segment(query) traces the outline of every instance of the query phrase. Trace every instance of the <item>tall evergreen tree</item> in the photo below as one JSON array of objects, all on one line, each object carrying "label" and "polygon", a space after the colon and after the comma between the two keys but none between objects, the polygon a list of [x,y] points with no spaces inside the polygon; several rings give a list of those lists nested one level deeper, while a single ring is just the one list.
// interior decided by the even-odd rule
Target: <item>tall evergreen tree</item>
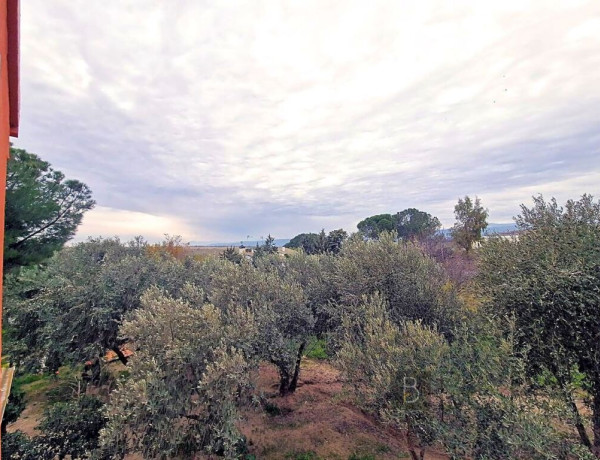
[{"label": "tall evergreen tree", "polygon": [[79,181],[66,179],[63,173],[52,168],[49,163],[23,149],[11,148],[7,172],[4,255],[4,266],[5,270],[41,262],[49,257],[72,237],[81,221],[85,212],[93,208],[95,204],[88,186]]}]

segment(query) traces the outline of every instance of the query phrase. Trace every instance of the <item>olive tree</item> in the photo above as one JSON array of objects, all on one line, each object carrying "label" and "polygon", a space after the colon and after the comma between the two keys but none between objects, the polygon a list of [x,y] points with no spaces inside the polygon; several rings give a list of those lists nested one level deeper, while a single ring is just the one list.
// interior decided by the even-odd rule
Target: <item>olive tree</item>
[{"label": "olive tree", "polygon": [[246,402],[252,383],[250,373],[251,367],[243,343],[252,342],[256,332],[254,316],[246,309],[232,308],[225,312],[212,305],[202,303],[203,292],[188,284],[182,292],[182,298],[175,299],[156,288],[151,289],[142,296],[142,306],[131,314],[121,329],[121,334],[136,342],[137,352],[131,362],[129,378],[123,379],[113,393],[107,410],[108,422],[101,435],[102,453],[111,458],[122,458],[126,453],[139,452],[144,458],[188,456],[201,451],[234,457],[245,442],[235,426],[238,406]]},{"label": "olive tree", "polygon": [[358,304],[364,295],[371,295],[377,292],[381,293],[389,309],[391,319],[397,323],[406,320],[420,320],[427,325],[436,325],[443,332],[447,332],[459,313],[459,304],[453,288],[441,266],[424,254],[418,246],[411,243],[397,242],[395,234],[383,233],[378,240],[365,241],[361,238],[356,236],[350,239],[344,246],[339,256],[335,258],[333,270],[330,275],[335,291],[338,320],[341,313],[348,307]]},{"label": "olive tree", "polygon": [[423,459],[426,446],[441,445],[453,458],[496,459],[547,459],[566,458],[568,446],[554,429],[547,404],[547,395],[531,395],[521,383],[523,363],[511,337],[505,339],[496,333],[497,328],[478,324],[472,321],[456,328],[450,341],[433,326],[428,326],[419,321],[392,322],[385,299],[377,293],[357,306],[360,315],[344,315],[344,343],[338,354],[338,363],[347,381],[353,387],[359,406],[378,415],[386,423],[406,432],[406,442],[413,460]]},{"label": "olive tree", "polygon": [[295,391],[298,381],[302,356],[308,340],[313,330],[315,321],[313,313],[300,284],[294,280],[286,279],[276,266],[287,262],[277,256],[265,256],[254,266],[245,262],[239,265],[224,261],[212,277],[208,292],[208,298],[212,303],[223,311],[238,307],[246,308],[254,315],[258,330],[258,336],[253,345],[257,355],[277,366],[280,378],[279,390],[282,395]]},{"label": "olive tree", "polygon": [[140,238],[124,245],[117,239],[92,239],[86,242],[65,248],[51,259],[43,271],[36,268],[24,270],[8,283],[9,287],[6,298],[6,316],[9,327],[8,341],[12,359],[18,364],[27,360],[31,354],[44,358],[46,365],[52,370],[56,370],[63,362],[80,363],[95,357],[103,356],[107,349],[113,350],[125,365],[128,361],[119,348],[127,339],[118,337],[118,328],[124,315],[140,306],[140,294],[153,285],[163,286],[176,294],[184,282],[185,266],[169,254],[153,254],[148,252],[145,243]]},{"label": "olive tree", "polygon": [[[600,313],[600,203],[587,194],[578,201],[569,200],[562,209],[553,198],[548,202],[540,196],[534,198],[533,207],[522,206],[516,222],[520,231],[518,237],[511,239],[493,238],[483,249],[479,280],[485,297],[489,299],[489,309],[499,314],[512,314],[516,319],[517,336],[520,346],[529,350],[528,370],[531,376],[550,371],[572,411],[574,422],[582,443],[600,457]],[[585,400],[592,414],[594,441],[589,439],[583,418],[575,401],[573,378],[577,373],[583,373],[583,386],[591,398]]]}]

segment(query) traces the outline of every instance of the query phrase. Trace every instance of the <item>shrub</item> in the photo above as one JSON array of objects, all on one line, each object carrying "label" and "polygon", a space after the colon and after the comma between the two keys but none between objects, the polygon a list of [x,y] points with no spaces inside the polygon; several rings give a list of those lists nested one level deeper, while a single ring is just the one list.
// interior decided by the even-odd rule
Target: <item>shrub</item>
[{"label": "shrub", "polygon": [[41,443],[37,442],[37,438],[31,438],[21,431],[15,431],[17,432],[6,433],[2,435],[1,452],[1,457],[5,459],[32,460],[50,460],[53,456]]},{"label": "shrub", "polygon": [[[201,451],[234,457],[244,450],[245,440],[235,426],[238,405],[244,403],[252,385],[249,365],[241,348],[236,348],[242,338],[248,339],[255,335],[254,318],[245,311],[233,308],[226,314],[211,305],[193,304],[183,299],[172,299],[157,289],[150,289],[142,298],[142,305],[123,326],[122,333],[135,342],[138,350],[130,365],[131,378],[120,381],[118,387],[113,393],[107,409],[109,421],[101,436],[102,455],[119,458],[129,452],[140,452],[145,458],[187,456]],[[196,299],[202,297],[199,292],[188,285],[186,297]]]},{"label": "shrub", "polygon": [[5,409],[4,416],[2,420],[2,434],[6,433],[6,426],[10,423],[12,423],[16,421],[25,408],[26,404],[26,397],[25,392],[21,389],[20,385],[14,385],[11,390]]},{"label": "shrub", "polygon": [[344,321],[346,339],[339,355],[339,363],[344,375],[355,389],[358,401],[362,407],[379,415],[383,421],[407,432],[407,445],[413,458],[418,459],[426,445],[441,444],[455,458],[494,459],[546,459],[565,458],[567,446],[551,425],[552,407],[547,403],[549,394],[530,394],[524,384],[524,361],[515,350],[514,339],[500,337],[497,332],[501,328],[471,321],[455,329],[450,342],[434,328],[418,322],[408,321],[398,325],[389,318],[388,308],[380,295],[364,299],[364,316],[357,325],[347,316]]},{"label": "shrub", "polygon": [[106,423],[106,419],[103,413],[103,403],[95,397],[84,395],[78,399],[66,402],[60,402],[48,407],[39,428],[42,434],[39,440],[52,455],[61,458],[69,454],[72,458],[87,458],[98,447],[99,433]]}]

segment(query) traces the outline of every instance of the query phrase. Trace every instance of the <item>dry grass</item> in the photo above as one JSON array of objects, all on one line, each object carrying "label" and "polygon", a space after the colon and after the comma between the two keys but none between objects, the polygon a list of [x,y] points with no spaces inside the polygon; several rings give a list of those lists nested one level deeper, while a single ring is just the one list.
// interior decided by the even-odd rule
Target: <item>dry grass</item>
[{"label": "dry grass", "polygon": [[[250,453],[258,459],[284,459],[289,458],[336,459],[346,460],[354,455],[354,458],[389,459],[410,458],[402,433],[388,429],[380,424],[373,418],[344,400],[339,373],[326,362],[306,360],[303,365],[298,390],[293,394],[282,398],[277,394],[278,376],[275,368],[266,364],[261,366],[258,387],[272,409],[270,414],[260,410],[249,410],[244,413],[244,419],[239,426],[248,441]],[[449,457],[430,451],[424,458],[429,460],[445,459]],[[312,457],[300,454],[312,452]]]}]

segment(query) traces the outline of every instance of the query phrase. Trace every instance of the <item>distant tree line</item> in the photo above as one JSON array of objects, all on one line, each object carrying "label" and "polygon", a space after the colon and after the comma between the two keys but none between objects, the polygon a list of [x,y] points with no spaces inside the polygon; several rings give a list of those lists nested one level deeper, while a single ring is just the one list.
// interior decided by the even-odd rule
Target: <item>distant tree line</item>
[{"label": "distant tree line", "polygon": [[327,234],[323,228],[320,233],[301,233],[290,240],[284,247],[289,248],[301,248],[305,253],[310,255],[315,254],[322,254],[329,253],[336,254],[340,252],[343,243],[348,237],[348,233],[342,229],[339,229],[331,231]]}]

